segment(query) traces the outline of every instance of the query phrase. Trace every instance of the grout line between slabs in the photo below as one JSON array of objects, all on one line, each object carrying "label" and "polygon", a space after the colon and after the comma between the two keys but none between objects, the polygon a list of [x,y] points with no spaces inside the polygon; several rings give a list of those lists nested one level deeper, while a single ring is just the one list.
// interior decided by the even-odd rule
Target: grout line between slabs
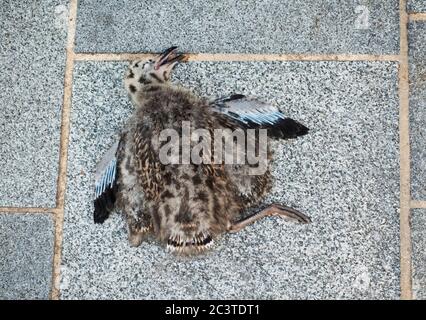
[{"label": "grout line between slabs", "polygon": [[399,82],[400,116],[399,122],[400,138],[400,270],[401,299],[405,300],[412,299],[411,240],[410,215],[410,202],[411,198],[410,191],[410,156],[409,133],[409,108],[408,47],[408,15],[406,11],[406,0],[400,0],[400,49]]},{"label": "grout line between slabs", "polygon": [[409,16],[409,20],[412,21],[425,21],[426,23],[426,13],[410,13]]},{"label": "grout line between slabs", "polygon": [[426,209],[426,201],[412,200],[410,204],[411,209]]},{"label": "grout line between slabs", "polygon": [[64,83],[64,89],[62,115],[61,122],[60,152],[56,199],[57,207],[57,211],[55,215],[55,237],[53,263],[52,285],[51,288],[50,298],[57,301],[60,297],[60,271],[62,247],[65,200],[67,169],[68,146],[69,140],[70,120],[73,72],[74,64],[74,45],[76,25],[77,5],[77,0],[70,0],[67,41],[66,48],[66,61]]},{"label": "grout line between slabs", "polygon": [[[219,53],[215,54],[201,53],[197,54],[193,53],[186,53],[187,61],[400,61],[400,55],[374,55],[352,54],[321,54],[317,55],[313,54],[231,54]],[[146,59],[155,56],[155,54],[143,53],[142,54],[136,53],[75,53],[75,61],[124,61]]]}]

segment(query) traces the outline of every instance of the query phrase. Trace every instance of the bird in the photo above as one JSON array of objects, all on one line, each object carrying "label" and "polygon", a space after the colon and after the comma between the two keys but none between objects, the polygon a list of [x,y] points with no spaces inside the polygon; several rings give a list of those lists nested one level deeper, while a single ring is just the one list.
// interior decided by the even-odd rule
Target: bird
[{"label": "bird", "polygon": [[[301,223],[312,222],[308,216],[297,210],[283,204],[273,203],[248,215],[243,214],[261,205],[271,187],[273,178],[269,169],[269,164],[273,157],[269,140],[293,139],[307,134],[309,130],[305,125],[284,115],[277,107],[254,97],[239,94],[213,99],[198,96],[189,90],[170,81],[172,71],[177,64],[187,60],[187,55],[178,52],[175,45],[150,59],[131,61],[125,73],[124,84],[135,109],[114,143],[97,165],[95,177],[95,192],[93,218],[95,223],[103,223],[115,209],[122,212],[127,223],[129,244],[138,247],[149,235],[153,235],[168,250],[176,254],[193,255],[201,253],[212,247],[221,234],[239,232],[250,224],[264,217],[277,215]],[[184,140],[192,153],[199,156],[184,162]],[[258,157],[262,161],[247,163],[249,145]],[[239,152],[243,161],[226,162],[226,156],[235,156]],[[184,134],[188,134],[188,129],[199,133],[195,140],[190,137],[185,140]],[[247,139],[244,143],[238,143],[238,133]],[[219,144],[226,140],[230,149]],[[206,148],[215,144],[219,145],[218,149]],[[161,137],[164,132],[171,134],[167,138]],[[167,143],[170,148],[164,152]]]}]

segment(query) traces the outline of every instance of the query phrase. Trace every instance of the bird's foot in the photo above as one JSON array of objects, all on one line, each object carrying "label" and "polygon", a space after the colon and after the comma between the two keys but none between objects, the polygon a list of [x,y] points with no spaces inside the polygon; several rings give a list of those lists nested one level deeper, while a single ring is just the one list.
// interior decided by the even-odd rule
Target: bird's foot
[{"label": "bird's foot", "polygon": [[275,216],[279,216],[285,219],[289,219],[289,220],[304,224],[310,223],[311,221],[310,217],[293,208],[279,204],[273,204],[268,208],[271,208],[271,212],[273,212],[269,215]]},{"label": "bird's foot", "polygon": [[128,238],[129,242],[132,247],[136,247],[140,246],[140,245],[145,238],[151,228],[150,226],[146,227],[141,227],[129,226]]},{"label": "bird's foot", "polygon": [[298,222],[299,223],[309,223],[312,221],[309,217],[295,209],[279,204],[273,204],[268,207],[262,210],[233,223],[228,227],[228,232],[234,233],[239,231],[256,221],[265,217],[270,216],[279,216],[283,218]]}]

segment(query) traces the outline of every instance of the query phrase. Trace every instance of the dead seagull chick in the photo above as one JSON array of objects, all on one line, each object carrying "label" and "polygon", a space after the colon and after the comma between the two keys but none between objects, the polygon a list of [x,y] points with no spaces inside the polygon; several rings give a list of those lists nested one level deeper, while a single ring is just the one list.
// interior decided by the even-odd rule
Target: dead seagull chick
[{"label": "dead seagull chick", "polygon": [[[299,211],[279,204],[273,204],[265,209],[238,220],[244,211],[259,204],[271,187],[271,176],[267,165],[262,169],[259,163],[233,162],[222,161],[218,154],[233,155],[239,151],[245,161],[248,157],[248,145],[252,145],[258,156],[263,149],[266,160],[271,160],[271,153],[262,137],[260,129],[265,129],[269,138],[282,139],[296,138],[307,133],[308,129],[298,122],[284,116],[276,107],[243,95],[236,95],[212,101],[200,98],[186,90],[169,82],[171,71],[178,62],[184,60],[186,56],[176,53],[176,47],[171,47],[154,59],[131,62],[125,76],[125,86],[135,106],[135,111],[122,131],[119,139],[106,154],[97,167],[94,221],[101,224],[117,204],[125,216],[128,224],[129,240],[132,246],[139,246],[147,233],[152,233],[173,252],[188,254],[201,252],[210,247],[216,237],[226,232],[236,232],[258,219],[272,214],[291,218],[305,224],[311,220]],[[208,149],[196,150],[203,161],[184,161],[184,137],[188,130],[202,129],[197,139],[187,139],[191,151],[198,147],[200,141],[209,141],[211,146],[220,141],[228,139],[234,148],[230,152],[226,145],[212,150]],[[233,134],[238,131],[247,134],[247,143],[238,143]],[[163,133],[178,132],[178,141],[171,136],[165,141],[160,138]],[[164,148],[167,143],[171,145],[166,155],[171,157],[164,161]],[[222,135],[218,138],[215,134],[219,128]],[[249,130],[256,131],[249,137]],[[174,157],[169,156],[175,150]]]}]

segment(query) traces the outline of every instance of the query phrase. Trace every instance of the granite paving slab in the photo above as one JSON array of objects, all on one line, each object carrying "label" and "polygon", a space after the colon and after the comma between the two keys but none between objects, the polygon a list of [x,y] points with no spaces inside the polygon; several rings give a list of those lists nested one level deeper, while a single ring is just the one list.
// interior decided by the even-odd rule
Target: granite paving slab
[{"label": "granite paving slab", "polygon": [[413,298],[425,300],[426,298],[426,250],[425,252],[426,244],[426,209],[416,209],[412,211],[411,221],[412,231],[412,255],[413,277]]},{"label": "granite paving slab", "polygon": [[67,0],[46,0],[25,2],[2,0],[0,7],[0,107],[0,181],[0,206],[55,207],[56,185],[58,169],[60,120],[63,92],[67,19]]},{"label": "granite paving slab", "polygon": [[395,54],[399,53],[399,2],[394,0],[371,0],[367,1],[339,0],[246,0],[242,1],[224,0],[217,1],[177,0],[149,1],[117,0],[79,0],[76,41],[76,52],[159,52],[172,44],[180,46],[185,52],[232,53],[324,53]]},{"label": "granite paving slab", "polygon": [[412,198],[416,200],[426,200],[426,108],[426,22],[414,22],[409,25],[409,64],[410,86],[410,131],[411,153],[411,190]]},{"label": "granite paving slab", "polygon": [[0,217],[0,299],[48,299],[50,294],[54,239],[54,230],[52,217],[48,214],[1,214]]},{"label": "granite paving slab", "polygon": [[425,13],[426,11],[426,1],[424,0],[408,0],[407,4],[407,8],[408,12],[419,13]]},{"label": "granite paving slab", "polygon": [[214,97],[234,93],[252,94],[279,105],[282,111],[312,128],[309,135],[293,141],[275,143],[276,161],[273,165],[274,187],[265,202],[281,202],[302,210],[314,221],[308,225],[291,224],[278,218],[264,219],[235,235],[225,235],[211,252],[195,258],[176,258],[151,238],[136,249],[129,246],[124,221],[120,215],[114,215],[102,225],[94,225],[92,216],[93,182],[95,165],[113,142],[115,134],[133,111],[123,87],[122,77],[127,64],[119,62],[78,62],[75,66],[63,248],[61,295],[62,299],[101,299],[244,298],[276,299],[289,298],[399,299],[399,201],[398,66],[391,62],[198,62],[179,65],[173,79],[198,93]]}]

